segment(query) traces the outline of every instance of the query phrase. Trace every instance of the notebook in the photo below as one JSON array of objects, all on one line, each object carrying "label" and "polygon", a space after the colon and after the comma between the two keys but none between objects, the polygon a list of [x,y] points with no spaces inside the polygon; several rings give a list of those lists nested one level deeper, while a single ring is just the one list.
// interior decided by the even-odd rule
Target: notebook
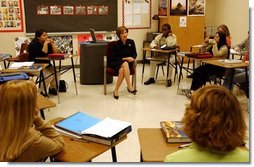
[{"label": "notebook", "polygon": [[101,121],[101,120],[95,117],[93,117],[89,115],[82,112],[78,112],[66,118],[61,121],[56,123],[55,126],[58,128],[66,130],[77,135],[81,135],[81,132]]},{"label": "notebook", "polygon": [[104,43],[107,41],[102,40],[98,40],[96,39],[95,30],[91,28],[89,28],[90,34],[92,38],[92,39],[93,40],[88,42],[95,43]]}]

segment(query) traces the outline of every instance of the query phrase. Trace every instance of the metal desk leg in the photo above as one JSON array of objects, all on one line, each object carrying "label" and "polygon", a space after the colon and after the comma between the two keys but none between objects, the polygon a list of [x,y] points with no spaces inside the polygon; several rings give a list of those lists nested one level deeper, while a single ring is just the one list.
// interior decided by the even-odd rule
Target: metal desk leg
[{"label": "metal desk leg", "polygon": [[181,61],[180,68],[178,81],[177,92],[178,95],[180,83],[182,74],[183,62],[184,62],[184,58],[183,56]]},{"label": "metal desk leg", "polygon": [[43,109],[40,110],[41,117],[45,120],[45,117]]},{"label": "metal desk leg", "polygon": [[116,151],[115,147],[114,145],[111,149],[112,157],[113,162],[117,162]]},{"label": "metal desk leg", "polygon": [[40,72],[39,86],[39,88],[42,80],[43,83],[45,96],[48,97],[49,97],[47,91],[47,89],[44,76],[43,71],[42,69]]},{"label": "metal desk leg", "polygon": [[233,81],[235,71],[234,67],[232,70],[232,74],[230,80],[229,86],[229,90],[231,90],[232,89]]},{"label": "metal desk leg", "polygon": [[142,63],[143,63],[142,71],[142,75],[141,84],[143,83],[144,73],[145,64],[146,58],[146,51],[143,51],[143,59]]},{"label": "metal desk leg", "polygon": [[74,81],[75,85],[76,95],[78,95],[77,87],[76,80],[76,76],[75,72],[74,65],[73,57],[71,57],[71,61],[73,74]]},{"label": "metal desk leg", "polygon": [[143,162],[142,152],[140,150],[140,162]]},{"label": "metal desk leg", "polygon": [[166,87],[170,86],[168,84],[168,82],[169,71],[170,59],[170,52],[168,55],[167,64],[167,68],[166,81]]},{"label": "metal desk leg", "polygon": [[[57,72],[55,62],[55,60],[53,60],[54,73],[56,85],[57,93],[58,99],[58,103],[60,103],[59,90],[59,88],[57,80]],[[60,68],[60,67],[59,66],[59,68]]]}]

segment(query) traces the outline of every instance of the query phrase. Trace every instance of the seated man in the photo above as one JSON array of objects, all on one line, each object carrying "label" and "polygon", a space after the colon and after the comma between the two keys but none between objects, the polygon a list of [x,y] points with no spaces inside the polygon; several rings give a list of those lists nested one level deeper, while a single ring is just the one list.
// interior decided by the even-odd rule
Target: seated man
[{"label": "seated man", "polygon": [[[150,47],[156,49],[161,49],[162,46],[164,50],[167,49],[171,49],[176,47],[177,39],[176,35],[172,33],[171,28],[172,27],[168,24],[164,24],[162,27],[162,34],[157,35],[153,41],[151,42]],[[154,83],[155,83],[155,79],[154,79],[156,67],[156,65],[160,63],[159,61],[150,61],[150,78],[143,84],[148,85]],[[153,58],[163,61],[166,61],[166,57],[165,54],[155,54]],[[171,78],[173,67],[171,66],[170,65],[169,74],[168,86],[170,86],[172,85]],[[175,63],[176,59],[175,61],[174,55],[171,55],[170,62],[171,63]]]}]

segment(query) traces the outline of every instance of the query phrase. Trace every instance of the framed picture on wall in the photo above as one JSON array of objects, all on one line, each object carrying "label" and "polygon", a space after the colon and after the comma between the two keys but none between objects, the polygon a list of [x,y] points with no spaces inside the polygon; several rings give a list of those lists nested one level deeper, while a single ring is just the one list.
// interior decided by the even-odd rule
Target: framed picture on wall
[{"label": "framed picture on wall", "polygon": [[187,15],[187,0],[170,0],[170,15],[182,15],[180,16],[184,15]]},{"label": "framed picture on wall", "polygon": [[159,0],[158,11],[158,15],[161,16],[167,16],[168,6],[168,0]]},{"label": "framed picture on wall", "polygon": [[86,6],[75,6],[75,14],[78,15],[86,15]]},{"label": "framed picture on wall", "polygon": [[23,30],[23,29],[22,6],[21,0],[1,0],[0,3],[0,32],[22,32]]},{"label": "framed picture on wall", "polygon": [[63,14],[66,15],[74,15],[74,6],[63,6]]},{"label": "framed picture on wall", "polygon": [[50,15],[61,15],[62,14],[62,10],[61,6],[60,6],[54,5],[56,6],[50,6]]},{"label": "framed picture on wall", "polygon": [[97,6],[87,6],[87,15],[97,15],[97,10],[98,12],[97,8],[98,10]]},{"label": "framed picture on wall", "polygon": [[204,16],[205,14],[205,0],[188,0],[188,16]]},{"label": "framed picture on wall", "polygon": [[105,5],[101,6],[98,6],[98,15],[108,15],[108,6],[103,6]]},{"label": "framed picture on wall", "polygon": [[49,13],[49,6],[43,5],[39,5],[38,7],[37,5],[36,14],[39,15],[48,15]]}]

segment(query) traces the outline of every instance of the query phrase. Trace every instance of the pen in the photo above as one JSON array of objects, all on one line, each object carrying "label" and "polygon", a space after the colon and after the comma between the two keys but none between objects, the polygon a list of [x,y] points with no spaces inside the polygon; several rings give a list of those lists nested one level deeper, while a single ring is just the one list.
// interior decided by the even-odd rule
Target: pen
[{"label": "pen", "polygon": [[74,141],[78,141],[82,142],[89,143],[89,141],[82,139],[74,138],[70,138],[70,140]]},{"label": "pen", "polygon": [[188,144],[184,144],[179,146],[179,148],[185,148],[191,145],[190,144],[189,142]]}]

